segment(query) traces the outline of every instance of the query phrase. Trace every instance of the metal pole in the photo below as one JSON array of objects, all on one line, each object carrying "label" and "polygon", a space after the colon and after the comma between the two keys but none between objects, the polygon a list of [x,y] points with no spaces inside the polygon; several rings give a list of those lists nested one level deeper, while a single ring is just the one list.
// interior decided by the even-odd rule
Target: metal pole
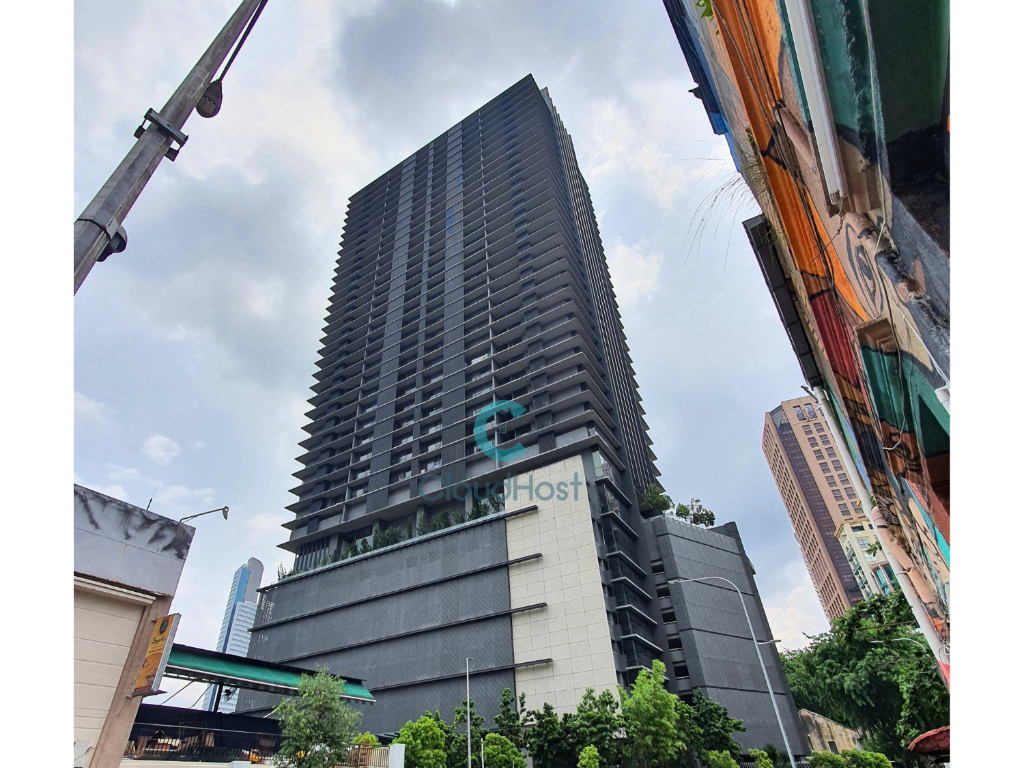
[{"label": "metal pole", "polygon": [[466,707],[467,729],[467,768],[472,768],[471,753],[471,713],[470,700],[469,677],[469,663],[471,659],[467,657],[466,662]]},{"label": "metal pole", "polygon": [[718,576],[711,576],[689,579],[670,579],[668,583],[682,583],[715,579],[725,581],[737,592],[748,626],[762,672],[764,676],[773,707],[792,768],[796,768],[796,764],[781,717],[771,684],[763,660],[753,627],[741,592],[735,584],[726,578]]},{"label": "metal pole", "polygon": [[195,66],[166,103],[160,113],[153,116],[145,130],[114,172],[75,222],[74,229],[74,288],[75,294],[109,243],[121,239],[121,249],[127,240],[122,225],[125,218],[162,159],[167,155],[175,133],[180,145],[187,137],[182,138],[181,129],[236,40],[262,0],[242,0],[237,9]]}]

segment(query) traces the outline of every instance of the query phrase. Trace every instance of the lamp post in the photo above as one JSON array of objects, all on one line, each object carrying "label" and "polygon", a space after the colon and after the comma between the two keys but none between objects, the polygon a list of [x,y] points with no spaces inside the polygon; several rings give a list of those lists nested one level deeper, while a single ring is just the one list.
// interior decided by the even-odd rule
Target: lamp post
[{"label": "lamp post", "polygon": [[760,651],[760,645],[778,642],[777,640],[773,640],[758,642],[756,637],[742,593],[732,581],[720,576],[709,576],[689,579],[669,579],[667,583],[684,583],[710,580],[714,579],[724,581],[734,589],[739,597],[759,662],[768,690],[773,707],[792,768],[796,768],[796,764],[781,717],[770,681]]},{"label": "lamp post", "polygon": [[228,513],[229,509],[227,505],[223,507],[192,515],[183,517],[178,521],[182,523],[188,520],[194,519],[202,516],[216,512],[221,512],[225,520],[228,518]]},{"label": "lamp post", "polygon": [[123,251],[127,244],[127,235],[122,225],[125,218],[165,155],[173,161],[188,137],[180,131],[197,104],[200,116],[211,117],[219,111],[221,99],[220,79],[211,83],[215,73],[227,56],[232,46],[246,28],[251,29],[267,0],[243,0],[191,71],[178,87],[159,113],[152,109],[148,110],[135,134],[137,141],[110,177],[74,223],[74,288],[75,294],[96,262],[106,259],[110,254]]},{"label": "lamp post", "polygon": [[466,708],[467,730],[467,768],[472,768],[471,726],[471,711],[469,681],[469,661],[474,660],[470,657],[466,659]]}]

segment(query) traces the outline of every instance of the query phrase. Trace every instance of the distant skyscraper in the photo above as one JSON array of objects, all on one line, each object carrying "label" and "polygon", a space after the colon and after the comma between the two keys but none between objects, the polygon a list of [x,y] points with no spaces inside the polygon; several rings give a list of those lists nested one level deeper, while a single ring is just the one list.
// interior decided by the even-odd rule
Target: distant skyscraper
[{"label": "distant skyscraper", "polygon": [[[263,563],[255,558],[250,558],[245,565],[240,566],[234,574],[215,651],[245,657],[249,649],[250,636],[256,613],[258,593],[263,573]],[[217,711],[227,713],[233,712],[237,701],[236,692],[226,688],[222,693]],[[212,686],[206,697],[204,708],[212,711],[217,703],[217,686]]]},{"label": "distant skyscraper", "polygon": [[850,476],[857,468],[846,467],[835,447],[835,440],[814,399],[809,396],[786,401],[766,415],[762,448],[790,518],[807,567],[824,610],[830,620],[842,616],[851,605],[874,594],[890,592],[894,584],[894,575],[881,554],[871,548],[877,539],[856,495]]}]

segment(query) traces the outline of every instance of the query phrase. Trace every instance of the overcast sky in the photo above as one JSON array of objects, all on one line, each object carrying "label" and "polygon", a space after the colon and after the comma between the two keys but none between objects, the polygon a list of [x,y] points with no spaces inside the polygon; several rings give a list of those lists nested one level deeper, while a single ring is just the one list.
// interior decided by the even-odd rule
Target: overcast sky
[{"label": "overcast sky", "polygon": [[[721,521],[737,521],[776,637],[790,648],[828,628],[759,445],[765,411],[800,393],[801,375],[739,222],[758,212],[731,165],[725,142],[713,134],[660,0],[507,2],[479,0],[271,0],[225,81],[223,110],[214,120],[192,117],[183,129],[191,137],[175,163],[163,162],[126,221],[130,247],[94,269],[75,299],[75,481],[120,498],[174,518],[228,504],[231,518],[202,517],[175,600],[180,642],[207,647],[215,644],[233,570],[253,555],[265,562],[267,583],[287,554],[275,546],[282,539],[308,396],[348,197],[528,73],[548,89],[572,138],[592,194],[664,486],[677,501],[699,496]],[[130,147],[145,109],[160,108],[229,15],[235,3],[224,0],[79,0],[75,4],[75,212],[76,217]]]}]

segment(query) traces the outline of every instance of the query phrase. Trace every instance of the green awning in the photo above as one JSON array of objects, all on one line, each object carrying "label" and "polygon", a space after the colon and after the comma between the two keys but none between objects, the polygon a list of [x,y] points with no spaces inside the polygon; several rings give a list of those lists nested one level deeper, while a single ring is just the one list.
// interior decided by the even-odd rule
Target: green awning
[{"label": "green awning", "polygon": [[[311,670],[220,653],[174,643],[164,674],[168,677],[177,678],[286,695],[296,695],[302,674],[309,674]],[[376,701],[363,685],[361,680],[334,675],[343,685],[343,698],[372,705]]]}]

